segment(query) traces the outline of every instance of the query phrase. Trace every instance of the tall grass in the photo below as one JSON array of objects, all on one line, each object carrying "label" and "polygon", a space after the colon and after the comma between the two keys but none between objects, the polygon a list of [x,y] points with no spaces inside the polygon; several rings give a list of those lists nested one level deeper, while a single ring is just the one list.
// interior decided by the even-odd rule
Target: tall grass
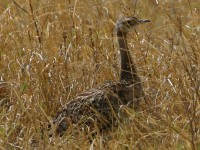
[{"label": "tall grass", "polygon": [[33,136],[37,139],[41,138],[40,131],[46,127],[52,116],[66,104],[76,94],[109,80],[119,80],[119,54],[114,29],[115,22],[119,16],[135,16],[150,19],[153,23],[139,27],[129,35],[129,47],[143,82],[146,97],[142,104],[140,112],[135,112],[127,108],[124,110],[127,115],[117,128],[104,136],[98,136],[92,144],[87,142],[85,135],[81,133],[74,138],[69,134],[62,138],[49,139],[46,132],[38,144],[38,149],[87,149],[91,148],[116,150],[123,149],[191,149],[195,150],[200,149],[200,61],[200,10],[198,1],[188,0],[173,1],[145,0],[135,1],[127,0],[123,1],[119,0],[61,0],[57,1],[51,0],[35,1],[31,0],[0,1],[0,74],[1,78],[0,87],[0,149],[31,149],[29,142]]}]

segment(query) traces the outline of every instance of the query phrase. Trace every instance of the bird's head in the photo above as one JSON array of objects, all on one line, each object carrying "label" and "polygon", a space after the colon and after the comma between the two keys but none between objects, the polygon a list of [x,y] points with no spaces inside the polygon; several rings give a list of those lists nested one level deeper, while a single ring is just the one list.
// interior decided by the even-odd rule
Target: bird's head
[{"label": "bird's head", "polygon": [[116,24],[116,30],[118,31],[122,31],[120,32],[126,33],[131,29],[136,26],[144,23],[151,22],[150,20],[139,20],[138,18],[134,17],[126,17],[119,19]]}]

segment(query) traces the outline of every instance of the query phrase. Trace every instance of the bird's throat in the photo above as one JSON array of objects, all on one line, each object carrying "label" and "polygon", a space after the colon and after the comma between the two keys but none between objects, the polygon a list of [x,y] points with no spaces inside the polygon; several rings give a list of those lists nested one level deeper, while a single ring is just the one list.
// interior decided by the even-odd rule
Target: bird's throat
[{"label": "bird's throat", "polygon": [[127,34],[120,31],[118,31],[117,34],[119,46],[121,59],[121,64],[120,77],[120,81],[124,80],[126,81],[130,81],[134,83],[134,78],[138,78],[135,65],[134,64],[131,57],[130,52],[128,48],[127,41],[126,36],[127,38]]}]

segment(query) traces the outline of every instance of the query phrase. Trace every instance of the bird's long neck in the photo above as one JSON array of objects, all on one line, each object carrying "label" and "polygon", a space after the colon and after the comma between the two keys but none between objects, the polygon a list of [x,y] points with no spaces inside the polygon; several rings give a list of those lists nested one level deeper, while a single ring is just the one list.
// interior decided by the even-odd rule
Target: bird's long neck
[{"label": "bird's long neck", "polygon": [[119,44],[121,60],[121,64],[120,77],[120,81],[124,80],[127,81],[131,82],[135,84],[135,83],[140,82],[140,78],[138,77],[136,67],[132,60],[132,58],[130,54],[130,52],[128,48],[126,36],[127,36],[127,34],[122,32],[123,31],[117,31],[118,42]]},{"label": "bird's long neck", "polygon": [[140,100],[144,95],[143,89],[140,77],[138,76],[136,67],[132,60],[132,58],[128,49],[127,41],[126,36],[128,35],[120,31],[117,31],[117,35],[119,44],[121,59],[121,64],[120,77],[120,81],[124,81],[123,80],[134,85],[134,98],[135,100],[134,105],[134,109],[136,110],[138,109]]}]

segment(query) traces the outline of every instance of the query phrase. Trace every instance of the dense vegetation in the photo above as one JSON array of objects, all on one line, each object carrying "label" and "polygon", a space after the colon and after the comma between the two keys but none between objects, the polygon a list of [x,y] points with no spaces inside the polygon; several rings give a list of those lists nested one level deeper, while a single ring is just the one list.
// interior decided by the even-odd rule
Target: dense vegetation
[{"label": "dense vegetation", "polygon": [[[30,142],[33,136],[39,141],[38,149],[87,149],[91,148],[100,149],[108,148],[113,150],[130,149],[200,149],[200,50],[200,9],[198,0],[181,0],[177,1],[165,0],[142,0],[138,1],[128,0],[123,1],[119,0],[45,0],[38,1],[34,0],[18,0],[6,1],[2,0],[0,4],[0,99],[0,149],[31,149]],[[139,27],[129,35],[129,47],[143,82],[146,98],[142,103],[140,112],[136,112],[124,107],[127,116],[114,130],[102,136],[98,135],[92,145],[86,139],[85,135],[81,133],[75,138],[69,134],[62,138],[57,137],[49,139],[45,130],[41,136],[41,130],[45,128],[53,116],[76,94],[109,80],[119,80],[119,52],[114,29],[115,21],[121,16],[136,16],[142,19],[151,19],[150,24]]]}]

